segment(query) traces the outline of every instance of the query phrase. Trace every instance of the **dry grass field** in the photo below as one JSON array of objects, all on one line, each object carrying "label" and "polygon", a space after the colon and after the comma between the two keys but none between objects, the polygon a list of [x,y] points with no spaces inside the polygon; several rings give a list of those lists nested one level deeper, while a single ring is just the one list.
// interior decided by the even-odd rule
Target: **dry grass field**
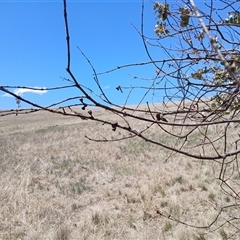
[{"label": "dry grass field", "polygon": [[[109,142],[103,143],[90,141],[84,137],[98,138],[104,136],[110,139],[116,136],[128,135],[121,130],[112,131],[110,127],[91,121],[85,121],[77,117],[66,117],[43,112],[39,112],[26,115],[0,117],[0,239],[57,240],[86,239],[140,239],[144,240],[157,239],[189,240],[227,239],[234,230],[229,224],[217,229],[224,220],[224,214],[211,229],[192,228],[170,220],[159,215],[157,211],[165,212],[178,219],[192,225],[201,226],[208,225],[216,216],[219,207],[230,204],[232,200],[220,190],[219,182],[215,177],[214,164],[210,161],[193,160],[181,155],[174,154],[168,159],[170,153],[166,150],[135,138],[119,142]],[[104,111],[94,109],[94,115],[99,116],[107,115]],[[233,239],[240,239],[240,234],[236,234]],[[142,123],[136,121],[135,126]],[[172,140],[166,138],[166,142]]]}]

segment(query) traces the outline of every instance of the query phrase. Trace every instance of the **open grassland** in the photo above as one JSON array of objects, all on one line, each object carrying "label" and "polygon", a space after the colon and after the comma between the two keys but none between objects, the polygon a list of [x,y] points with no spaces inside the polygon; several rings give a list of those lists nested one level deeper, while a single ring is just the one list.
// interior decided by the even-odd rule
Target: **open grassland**
[{"label": "open grassland", "polygon": [[[120,130],[112,131],[110,127],[76,117],[66,117],[43,112],[26,115],[0,117],[0,239],[53,239],[57,240],[80,239],[161,239],[187,240],[227,239],[232,231],[231,226],[227,225],[215,230],[199,229],[188,227],[170,220],[159,215],[157,209],[192,225],[201,226],[208,225],[216,216],[219,207],[230,204],[232,200],[220,190],[219,183],[216,177],[216,167],[212,161],[199,161],[175,154],[171,155],[167,150],[135,138],[119,142],[93,142],[86,139],[85,135],[95,139],[102,136],[111,139],[129,134]],[[95,116],[107,114],[102,110],[94,110]],[[220,226],[224,219],[220,218],[216,226]],[[156,135],[153,128],[152,137],[162,137]],[[171,139],[167,138],[162,140],[169,143]],[[240,239],[240,235],[235,235],[235,239]],[[136,121],[135,126],[143,124]]]}]

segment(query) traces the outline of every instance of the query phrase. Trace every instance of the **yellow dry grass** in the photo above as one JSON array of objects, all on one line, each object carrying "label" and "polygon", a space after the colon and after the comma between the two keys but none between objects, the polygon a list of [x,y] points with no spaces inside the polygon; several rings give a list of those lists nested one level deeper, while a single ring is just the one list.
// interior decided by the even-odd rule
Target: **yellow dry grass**
[{"label": "yellow dry grass", "polygon": [[[192,225],[204,226],[209,224],[216,216],[218,208],[231,203],[232,199],[222,193],[218,181],[215,177],[214,163],[205,161],[196,161],[180,155],[174,154],[165,162],[170,153],[166,150],[135,138],[119,142],[98,143],[87,140],[85,134],[93,138],[103,136],[111,139],[128,134],[120,130],[112,131],[110,127],[75,117],[66,117],[43,112],[25,115],[0,117],[0,124],[0,219],[0,239],[53,239],[57,240],[80,239],[163,239],[183,240],[226,239],[233,230],[229,225],[213,231],[206,229],[196,229],[179,224],[161,216],[157,213],[157,209]],[[95,109],[94,115],[109,117],[105,111]],[[143,123],[136,121],[136,128]],[[220,218],[217,227],[224,220]],[[235,239],[240,239],[240,235],[235,235]]]}]

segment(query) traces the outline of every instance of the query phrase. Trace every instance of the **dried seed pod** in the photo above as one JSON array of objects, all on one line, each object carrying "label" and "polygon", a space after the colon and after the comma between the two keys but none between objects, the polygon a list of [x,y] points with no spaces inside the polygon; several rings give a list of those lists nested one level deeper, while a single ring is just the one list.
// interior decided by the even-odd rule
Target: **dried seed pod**
[{"label": "dried seed pod", "polygon": [[116,131],[116,130],[118,123],[116,122],[112,124],[112,130],[115,131]]},{"label": "dried seed pod", "polygon": [[83,103],[84,104],[82,108],[82,110],[86,110],[85,109],[87,106],[87,104]]},{"label": "dried seed pod", "polygon": [[156,114],[156,118],[159,122],[161,120],[161,116],[160,113],[158,113]]},{"label": "dried seed pod", "polygon": [[159,113],[156,114],[156,118],[159,122],[160,121],[168,122],[166,118],[165,118]]},{"label": "dried seed pod", "polygon": [[168,122],[166,118],[162,117],[161,120],[161,121]]}]

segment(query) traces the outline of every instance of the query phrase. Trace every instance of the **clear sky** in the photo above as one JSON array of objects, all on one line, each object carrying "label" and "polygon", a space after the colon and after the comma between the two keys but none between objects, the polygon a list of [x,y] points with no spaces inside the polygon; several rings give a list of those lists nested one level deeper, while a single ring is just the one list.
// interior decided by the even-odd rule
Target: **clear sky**
[{"label": "clear sky", "polygon": [[[61,0],[9,0],[0,2],[0,30],[1,34],[0,43],[0,85],[7,86],[52,87],[71,84],[61,78],[69,77],[65,69],[67,64],[65,28],[63,14],[63,4]],[[93,80],[92,70],[77,48],[81,49],[91,61],[97,72],[105,71],[124,64],[137,62],[148,61],[148,58],[144,50],[142,40],[135,28],[140,29],[141,25],[141,0],[130,1],[126,0],[97,1],[67,0],[69,26],[71,41],[72,63],[72,70],[80,83],[96,90],[96,85]],[[116,90],[117,85],[136,85],[136,80],[128,74],[136,75],[140,77],[154,77],[154,67],[138,69],[131,68],[108,75],[99,75],[99,80],[107,95],[113,102],[124,103],[127,94]],[[45,106],[63,99],[80,95],[79,91],[68,89],[58,91],[34,92],[25,92],[15,88],[16,93]],[[145,30],[147,34],[154,36],[155,17],[152,3],[148,2],[145,6]],[[0,91],[0,109],[12,108],[16,107],[15,99]],[[128,104],[136,104],[139,100],[139,96],[133,94],[129,100]],[[22,107],[28,106],[22,102]]]},{"label": "clear sky", "polygon": [[[72,84],[62,78],[70,78],[65,69],[67,65],[67,58],[66,37],[63,13],[63,0],[0,0],[0,86],[23,86],[43,88],[48,88],[60,86]],[[93,72],[87,61],[81,54],[78,47],[82,50],[94,66],[97,73],[103,72],[121,65],[132,63],[139,63],[149,61],[141,37],[136,29],[140,30],[141,26],[142,0],[90,0],[86,1],[80,0],[68,0],[67,5],[71,47],[71,68],[79,83],[91,89],[98,94],[100,93],[93,78]],[[108,98],[116,104],[124,104],[126,99],[128,105],[149,101],[162,101],[162,95],[155,95],[153,100],[149,94],[142,100],[146,90],[134,90],[128,99],[129,89],[124,89],[123,93],[116,90],[116,86],[145,86],[151,84],[150,79],[156,76],[156,67],[152,65],[138,67],[124,68],[120,71],[116,71],[109,74],[99,75],[99,81]],[[69,88],[56,91],[26,91],[22,89],[8,89],[40,105],[47,106],[71,97],[80,97],[81,93],[76,89]],[[156,20],[153,8],[154,2],[145,1],[144,22],[144,35],[149,37],[156,38],[154,31]],[[16,100],[0,90],[0,109],[16,108]],[[163,59],[167,56],[157,47],[152,47],[150,52],[155,59]],[[167,44],[177,47],[168,40],[161,40],[161,44]],[[203,1],[195,1],[200,8],[205,6]],[[31,107],[22,102],[21,107]],[[80,100],[68,102],[72,104]]]}]

